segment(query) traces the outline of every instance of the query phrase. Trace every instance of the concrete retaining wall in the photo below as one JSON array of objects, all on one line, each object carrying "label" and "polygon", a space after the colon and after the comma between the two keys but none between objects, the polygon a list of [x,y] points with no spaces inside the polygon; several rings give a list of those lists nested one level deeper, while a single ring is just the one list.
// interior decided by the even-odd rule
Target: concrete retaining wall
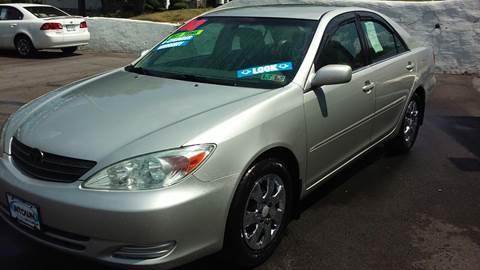
[{"label": "concrete retaining wall", "polygon": [[177,24],[163,23],[157,23],[144,21],[124,19],[91,17],[93,18],[87,18],[91,39],[88,47],[87,48],[95,51],[104,52],[132,52],[137,53],[152,47],[164,37],[168,35],[177,28]]},{"label": "concrete retaining wall", "polygon": [[[471,73],[480,74],[480,0],[449,0],[438,2],[416,2],[349,0],[344,1],[336,0],[236,0],[220,8],[250,5],[269,4],[296,4],[303,3],[310,4],[344,6],[357,6],[376,10],[389,16],[401,25],[421,43],[431,45],[435,48],[437,63],[437,71],[454,74]],[[171,24],[104,18],[88,18],[92,38],[89,48],[100,51],[138,52],[151,47],[169,33],[175,29],[176,25]],[[440,29],[435,29],[435,24],[440,24]]]}]

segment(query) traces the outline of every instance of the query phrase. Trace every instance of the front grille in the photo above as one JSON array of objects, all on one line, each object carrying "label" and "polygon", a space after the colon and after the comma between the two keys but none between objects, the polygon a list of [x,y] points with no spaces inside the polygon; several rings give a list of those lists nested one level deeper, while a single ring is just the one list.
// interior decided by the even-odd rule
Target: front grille
[{"label": "front grille", "polygon": [[34,178],[49,181],[70,183],[78,180],[83,175],[95,166],[96,162],[92,161],[70,158],[44,152],[34,148],[24,145],[15,138],[13,138],[11,146],[11,152],[14,163],[17,168],[26,174]]}]

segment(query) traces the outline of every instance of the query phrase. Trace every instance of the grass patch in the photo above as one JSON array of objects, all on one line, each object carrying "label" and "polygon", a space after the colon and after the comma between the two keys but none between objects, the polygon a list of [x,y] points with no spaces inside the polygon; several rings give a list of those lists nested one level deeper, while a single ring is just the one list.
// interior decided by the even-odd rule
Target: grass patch
[{"label": "grass patch", "polygon": [[133,17],[130,19],[144,20],[148,21],[161,22],[182,23],[207,11],[211,8],[200,8],[198,9],[187,9],[171,10],[146,14],[141,15]]}]

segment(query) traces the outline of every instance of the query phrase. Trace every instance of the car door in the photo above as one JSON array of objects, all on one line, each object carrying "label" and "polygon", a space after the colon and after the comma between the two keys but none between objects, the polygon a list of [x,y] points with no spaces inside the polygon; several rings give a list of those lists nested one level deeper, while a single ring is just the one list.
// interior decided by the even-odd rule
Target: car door
[{"label": "car door", "polygon": [[377,15],[369,12],[359,12],[361,29],[365,39],[370,57],[371,63],[370,69],[372,73],[372,81],[375,85],[375,117],[373,122],[372,139],[377,140],[382,138],[389,134],[395,127],[399,120],[407,101],[410,91],[413,86],[415,79],[415,72],[416,66],[414,54],[409,51],[407,46],[400,36],[384,19]]},{"label": "car door", "polygon": [[365,67],[368,63],[366,57],[365,45],[354,13],[348,13],[335,18],[328,25],[322,41],[314,64],[316,73],[321,67],[331,64],[343,64],[350,65],[353,71],[352,80],[346,84],[325,86],[307,91],[304,95],[304,102],[307,136],[307,189],[313,187],[342,164],[369,145],[371,138],[372,123],[371,119],[374,109],[374,96],[371,83],[371,74]]},{"label": "car door", "polygon": [[23,18],[23,14],[17,9],[13,7],[6,6],[2,6],[0,9],[0,46],[3,48],[10,48],[14,47],[14,42],[13,44],[14,37],[19,26],[19,24]]},{"label": "car door", "polygon": [[6,19],[7,10],[5,6],[0,6],[0,48],[5,48],[6,44],[5,40],[7,35],[7,32],[9,32],[8,22],[7,24]]}]

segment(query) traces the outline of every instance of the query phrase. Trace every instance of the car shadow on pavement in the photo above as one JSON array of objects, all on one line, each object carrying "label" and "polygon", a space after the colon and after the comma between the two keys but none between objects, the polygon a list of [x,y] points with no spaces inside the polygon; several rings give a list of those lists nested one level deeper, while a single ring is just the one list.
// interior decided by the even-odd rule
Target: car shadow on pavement
[{"label": "car shadow on pavement", "polygon": [[83,54],[76,52],[77,53],[66,54],[59,50],[44,50],[36,52],[35,54],[29,57],[25,58],[20,57],[16,52],[17,51],[9,50],[0,50],[0,55],[3,57],[11,58],[24,59],[48,59],[65,58],[79,56]]},{"label": "car shadow on pavement", "polygon": [[390,155],[385,149],[382,145],[375,147],[366,153],[358,159],[349,164],[334,176],[332,178],[328,179],[317,188],[309,194],[301,201],[299,209],[300,214],[311,207],[313,205],[319,202],[324,198],[333,192],[338,188],[353,178],[359,173],[382,158],[382,157]]}]

